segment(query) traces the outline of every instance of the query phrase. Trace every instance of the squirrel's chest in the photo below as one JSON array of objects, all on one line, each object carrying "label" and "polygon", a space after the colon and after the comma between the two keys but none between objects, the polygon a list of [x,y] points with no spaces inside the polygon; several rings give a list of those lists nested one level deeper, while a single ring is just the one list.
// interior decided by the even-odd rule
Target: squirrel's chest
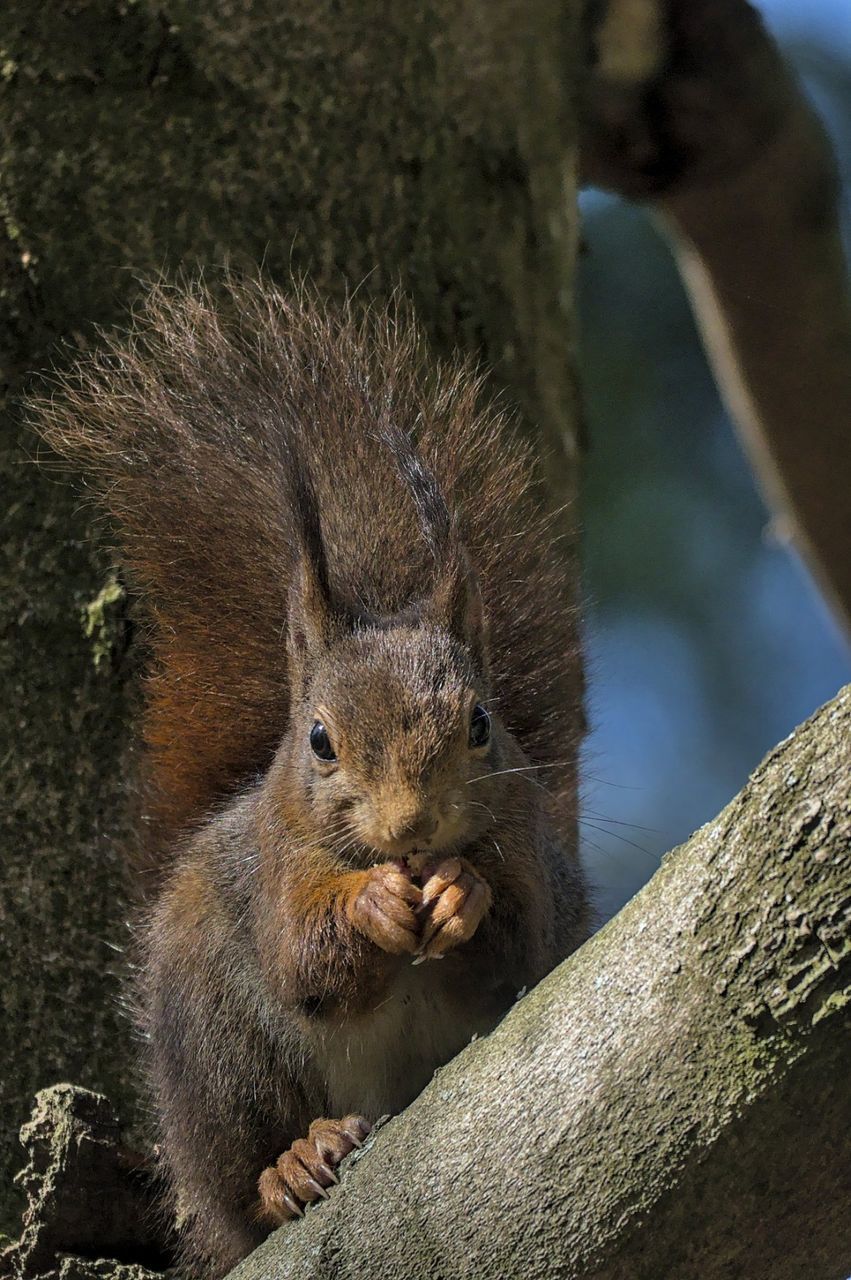
[{"label": "squirrel's chest", "polygon": [[315,1063],[327,1086],[329,1114],[338,1115],[354,1112],[373,1118],[402,1109],[426,1086],[436,1068],[454,1056],[476,1033],[488,1030],[494,1020],[480,1009],[466,1007],[450,997],[449,986],[442,974],[421,971],[428,966],[407,966],[375,1009],[328,1028],[315,1045]]}]

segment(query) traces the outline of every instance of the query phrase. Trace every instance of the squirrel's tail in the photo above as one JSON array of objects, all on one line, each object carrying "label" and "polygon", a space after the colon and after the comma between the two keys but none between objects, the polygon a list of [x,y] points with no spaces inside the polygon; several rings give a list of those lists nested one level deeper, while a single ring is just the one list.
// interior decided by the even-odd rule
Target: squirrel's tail
[{"label": "squirrel's tail", "polygon": [[[155,872],[156,851],[205,815],[214,803],[270,760],[287,720],[286,609],[293,536],[286,436],[269,429],[275,406],[268,387],[251,387],[254,378],[275,376],[253,344],[258,330],[240,332],[238,285],[231,290],[232,317],[216,308],[203,284],[183,288],[153,287],[126,338],[103,335],[103,346],[62,379],[60,395],[36,405],[36,426],[56,451],[81,464],[118,531],[121,559],[146,605],[147,635],[152,654],[143,726],[146,751],[143,782],[147,853]],[[264,303],[260,291],[246,288],[255,311]],[[291,320],[304,323],[304,313],[294,305]]]},{"label": "squirrel's tail", "polygon": [[[268,766],[286,728],[289,711],[286,616],[295,549],[310,541],[298,478],[317,496],[337,590],[358,572],[357,556],[369,558],[376,598],[400,603],[416,589],[417,555],[431,559],[416,526],[446,543],[461,518],[466,546],[483,573],[499,682],[509,691],[509,725],[533,758],[552,762],[565,754],[566,728],[575,717],[570,605],[550,525],[535,509],[529,451],[511,438],[498,411],[480,409],[480,385],[468,367],[424,367],[419,336],[400,307],[356,317],[352,306],[328,310],[302,286],[286,295],[264,283],[229,280],[214,302],[205,285],[157,286],[149,293],[128,337],[111,338],[61,380],[61,394],[35,404],[36,425],[50,444],[91,476],[121,538],[121,557],[147,608],[152,661],[144,716],[146,847],[154,876],[175,839],[202,819],[214,805]],[[418,552],[381,556],[383,532],[374,528],[374,504],[363,484],[398,486],[405,483],[395,537]],[[368,529],[365,553],[350,530]]]}]

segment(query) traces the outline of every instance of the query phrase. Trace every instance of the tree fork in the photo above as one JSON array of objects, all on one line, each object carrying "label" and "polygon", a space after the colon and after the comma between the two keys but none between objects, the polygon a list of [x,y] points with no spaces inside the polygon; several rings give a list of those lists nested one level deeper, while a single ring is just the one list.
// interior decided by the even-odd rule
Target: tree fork
[{"label": "tree fork", "polygon": [[666,858],[651,882],[601,932],[518,1003],[492,1035],[469,1046],[356,1157],[331,1199],[279,1231],[233,1273],[234,1280],[333,1280],[529,1276],[567,1280],[711,1280],[729,1277],[842,1280],[851,1267],[848,1055],[851,1050],[851,685],[769,755],[740,795],[714,820]]}]

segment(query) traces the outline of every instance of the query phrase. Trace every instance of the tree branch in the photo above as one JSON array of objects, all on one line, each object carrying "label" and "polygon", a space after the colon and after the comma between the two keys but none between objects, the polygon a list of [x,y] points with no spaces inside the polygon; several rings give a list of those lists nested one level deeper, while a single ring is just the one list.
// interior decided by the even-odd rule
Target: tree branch
[{"label": "tree branch", "polygon": [[280,1230],[232,1274],[239,1280],[459,1277],[500,1277],[713,1280],[731,1276],[841,1279],[851,1268],[848,1053],[851,983],[851,686],[774,751],[727,810],[666,859],[653,880],[609,925],[518,1004],[491,1036],[470,1046],[441,1072],[407,1111],[384,1126],[345,1174],[330,1200]]},{"label": "tree branch", "polygon": [[839,183],[831,150],[820,124],[771,38],[747,0],[606,0],[594,33],[596,60],[587,98],[583,154],[586,179],[630,197],[649,201],[667,227],[721,389],[768,500],[834,605],[851,625],[851,506],[846,499],[851,466],[851,305],[838,216]]}]

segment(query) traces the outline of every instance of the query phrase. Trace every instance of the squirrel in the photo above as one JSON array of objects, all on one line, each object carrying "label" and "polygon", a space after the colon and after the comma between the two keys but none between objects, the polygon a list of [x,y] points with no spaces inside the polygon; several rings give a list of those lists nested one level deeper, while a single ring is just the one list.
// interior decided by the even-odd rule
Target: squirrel
[{"label": "squirrel", "polygon": [[404,304],[365,308],[326,305],[303,284],[285,293],[265,281],[228,278],[215,297],[204,283],[153,286],[128,337],[106,337],[38,410],[41,434],[90,476],[120,537],[121,557],[145,612],[151,663],[142,722],[143,760],[137,867],[145,892],[136,929],[134,992],[161,1161],[188,1258],[201,1274],[223,1275],[274,1227],[330,1193],[340,1160],[364,1139],[377,1117],[402,1109],[470,1038],[490,1030],[518,996],[584,940],[589,928],[588,894],[575,846],[573,796],[580,715],[574,609],[553,515],[545,510],[531,450],[469,363],[433,361]]}]

